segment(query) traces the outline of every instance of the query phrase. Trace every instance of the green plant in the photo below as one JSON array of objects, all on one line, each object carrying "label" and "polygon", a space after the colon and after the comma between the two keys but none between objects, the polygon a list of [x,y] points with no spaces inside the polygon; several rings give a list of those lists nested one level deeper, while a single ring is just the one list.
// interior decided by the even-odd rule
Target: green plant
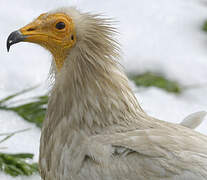
[{"label": "green plant", "polygon": [[202,29],[203,31],[207,32],[207,19],[203,24]]},{"label": "green plant", "polygon": [[0,101],[0,109],[4,110],[8,110],[16,112],[17,114],[27,121],[34,123],[39,127],[41,127],[46,113],[46,109],[48,100],[48,95],[36,97],[35,98],[31,98],[31,102],[16,106],[8,106],[7,103],[10,100],[16,97],[34,89],[35,88],[30,88],[7,97],[1,100]]},{"label": "green plant", "polygon": [[[12,154],[0,152],[0,171],[2,171],[12,176],[24,175],[27,176],[31,175],[34,173],[38,173],[38,164],[36,163],[28,163],[27,160],[33,158],[33,154],[27,153]],[[30,129],[25,129],[23,130],[22,130],[10,133],[4,133],[0,134],[0,136],[5,136],[1,141],[0,139],[0,144],[4,142],[16,134],[19,133],[29,130]]]},{"label": "green plant", "polygon": [[166,91],[178,94],[181,93],[182,89],[179,84],[175,81],[170,80],[163,76],[163,75],[150,72],[145,72],[145,73],[137,75],[134,75],[129,78],[134,81],[137,86],[151,87],[152,86],[157,87]]}]

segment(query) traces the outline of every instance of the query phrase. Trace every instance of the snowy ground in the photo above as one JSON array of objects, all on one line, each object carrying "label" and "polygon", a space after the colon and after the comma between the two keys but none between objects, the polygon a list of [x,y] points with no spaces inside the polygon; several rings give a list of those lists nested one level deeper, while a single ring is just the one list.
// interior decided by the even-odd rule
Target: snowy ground
[{"label": "snowy ground", "polygon": [[[126,67],[126,72],[142,72],[146,70],[160,71],[164,73],[169,77],[174,79],[185,85],[203,84],[202,88],[195,88],[187,90],[180,96],[170,94],[156,88],[142,89],[136,89],[136,95],[141,105],[147,113],[161,119],[175,123],[179,122],[186,116],[191,113],[202,110],[207,110],[206,91],[207,93],[207,34],[201,31],[201,27],[203,23],[207,18],[207,5],[206,1],[198,0],[143,0],[130,1],[120,0],[107,0],[98,2],[94,0],[87,1],[85,0],[38,0],[34,1],[22,0],[15,1],[9,0],[0,2],[1,9],[0,14],[0,57],[1,61],[0,70],[0,98],[26,88],[39,84],[44,86],[32,94],[40,94],[46,91],[48,83],[46,82],[50,64],[50,55],[44,50],[38,46],[24,43],[12,47],[9,55],[6,50],[6,40],[10,32],[19,28],[26,24],[41,13],[60,6],[69,5],[74,5],[85,11],[100,12],[104,12],[105,14],[118,20],[118,28],[121,33],[119,39],[123,47],[124,56],[122,64]],[[40,130],[33,125],[26,122],[13,113],[0,111],[0,133],[13,131],[30,127],[32,130],[15,136],[2,145],[8,147],[5,152],[29,152],[35,154],[35,162],[38,158],[38,150],[40,134]],[[207,135],[207,119],[196,129]],[[12,180],[13,178],[4,174],[0,173],[0,180]],[[33,175],[30,180],[39,180],[39,177]],[[17,180],[25,180],[30,178],[24,177],[18,177]]]}]

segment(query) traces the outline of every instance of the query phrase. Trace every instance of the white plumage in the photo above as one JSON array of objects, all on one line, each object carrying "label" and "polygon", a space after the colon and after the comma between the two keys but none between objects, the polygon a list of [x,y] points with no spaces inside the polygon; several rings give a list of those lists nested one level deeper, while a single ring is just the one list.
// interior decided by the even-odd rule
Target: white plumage
[{"label": "white plumage", "polygon": [[58,11],[67,13],[74,20],[77,32],[77,36],[78,40],[75,48],[70,51],[61,74],[57,73],[54,87],[52,91],[48,108],[48,113],[47,118],[44,123],[41,141],[41,146],[40,161],[43,178],[46,180],[83,180],[87,179],[94,180],[154,180],[162,179],[171,180],[204,180],[207,176],[207,137],[179,125],[172,124],[153,119],[146,115],[139,106],[131,90],[128,85],[128,80],[117,63],[118,48],[116,43],[113,39],[114,30],[111,26],[110,21],[101,18],[90,14],[81,14],[77,11],[73,9],[62,9]]},{"label": "white plumage", "polygon": [[[121,68],[117,60],[119,59],[119,47],[117,42],[114,38],[116,31],[111,24],[111,20],[87,13],[81,13],[77,10],[73,8],[62,8],[47,14],[65,13],[74,21],[77,40],[74,46],[69,50],[63,66],[59,72],[53,64],[53,71],[55,80],[50,96],[47,115],[43,125],[42,131],[40,153],[40,169],[41,175],[44,180],[203,180],[207,179],[207,137],[181,125],[164,122],[148,116],[141,108],[128,84],[128,80]],[[200,123],[193,125],[191,121],[195,117],[191,117],[187,124],[183,122],[184,126],[195,127]]]}]

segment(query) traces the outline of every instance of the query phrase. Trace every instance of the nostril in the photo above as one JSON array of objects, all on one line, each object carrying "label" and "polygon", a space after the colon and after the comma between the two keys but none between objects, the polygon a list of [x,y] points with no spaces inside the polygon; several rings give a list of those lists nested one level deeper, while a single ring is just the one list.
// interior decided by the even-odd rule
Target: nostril
[{"label": "nostril", "polygon": [[32,27],[34,28],[30,28],[26,30],[28,31],[32,31],[36,29],[37,28]]}]

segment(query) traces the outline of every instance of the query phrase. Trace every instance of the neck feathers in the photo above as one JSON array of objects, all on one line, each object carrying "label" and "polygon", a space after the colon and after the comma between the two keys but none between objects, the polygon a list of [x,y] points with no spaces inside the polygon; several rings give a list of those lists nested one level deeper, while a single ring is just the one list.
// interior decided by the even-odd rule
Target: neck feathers
[{"label": "neck feathers", "polygon": [[55,73],[55,82],[48,105],[48,119],[55,121],[56,126],[62,118],[67,117],[71,126],[80,128],[85,127],[92,128],[97,127],[101,128],[113,125],[125,125],[129,124],[136,119],[143,119],[146,115],[140,107],[133,93],[128,84],[128,80],[117,61],[119,58],[119,45],[113,38],[116,32],[114,28],[111,27],[111,19],[103,19],[96,15],[84,14],[79,14],[74,17],[75,24],[77,31],[77,43],[70,51],[61,72]]}]

